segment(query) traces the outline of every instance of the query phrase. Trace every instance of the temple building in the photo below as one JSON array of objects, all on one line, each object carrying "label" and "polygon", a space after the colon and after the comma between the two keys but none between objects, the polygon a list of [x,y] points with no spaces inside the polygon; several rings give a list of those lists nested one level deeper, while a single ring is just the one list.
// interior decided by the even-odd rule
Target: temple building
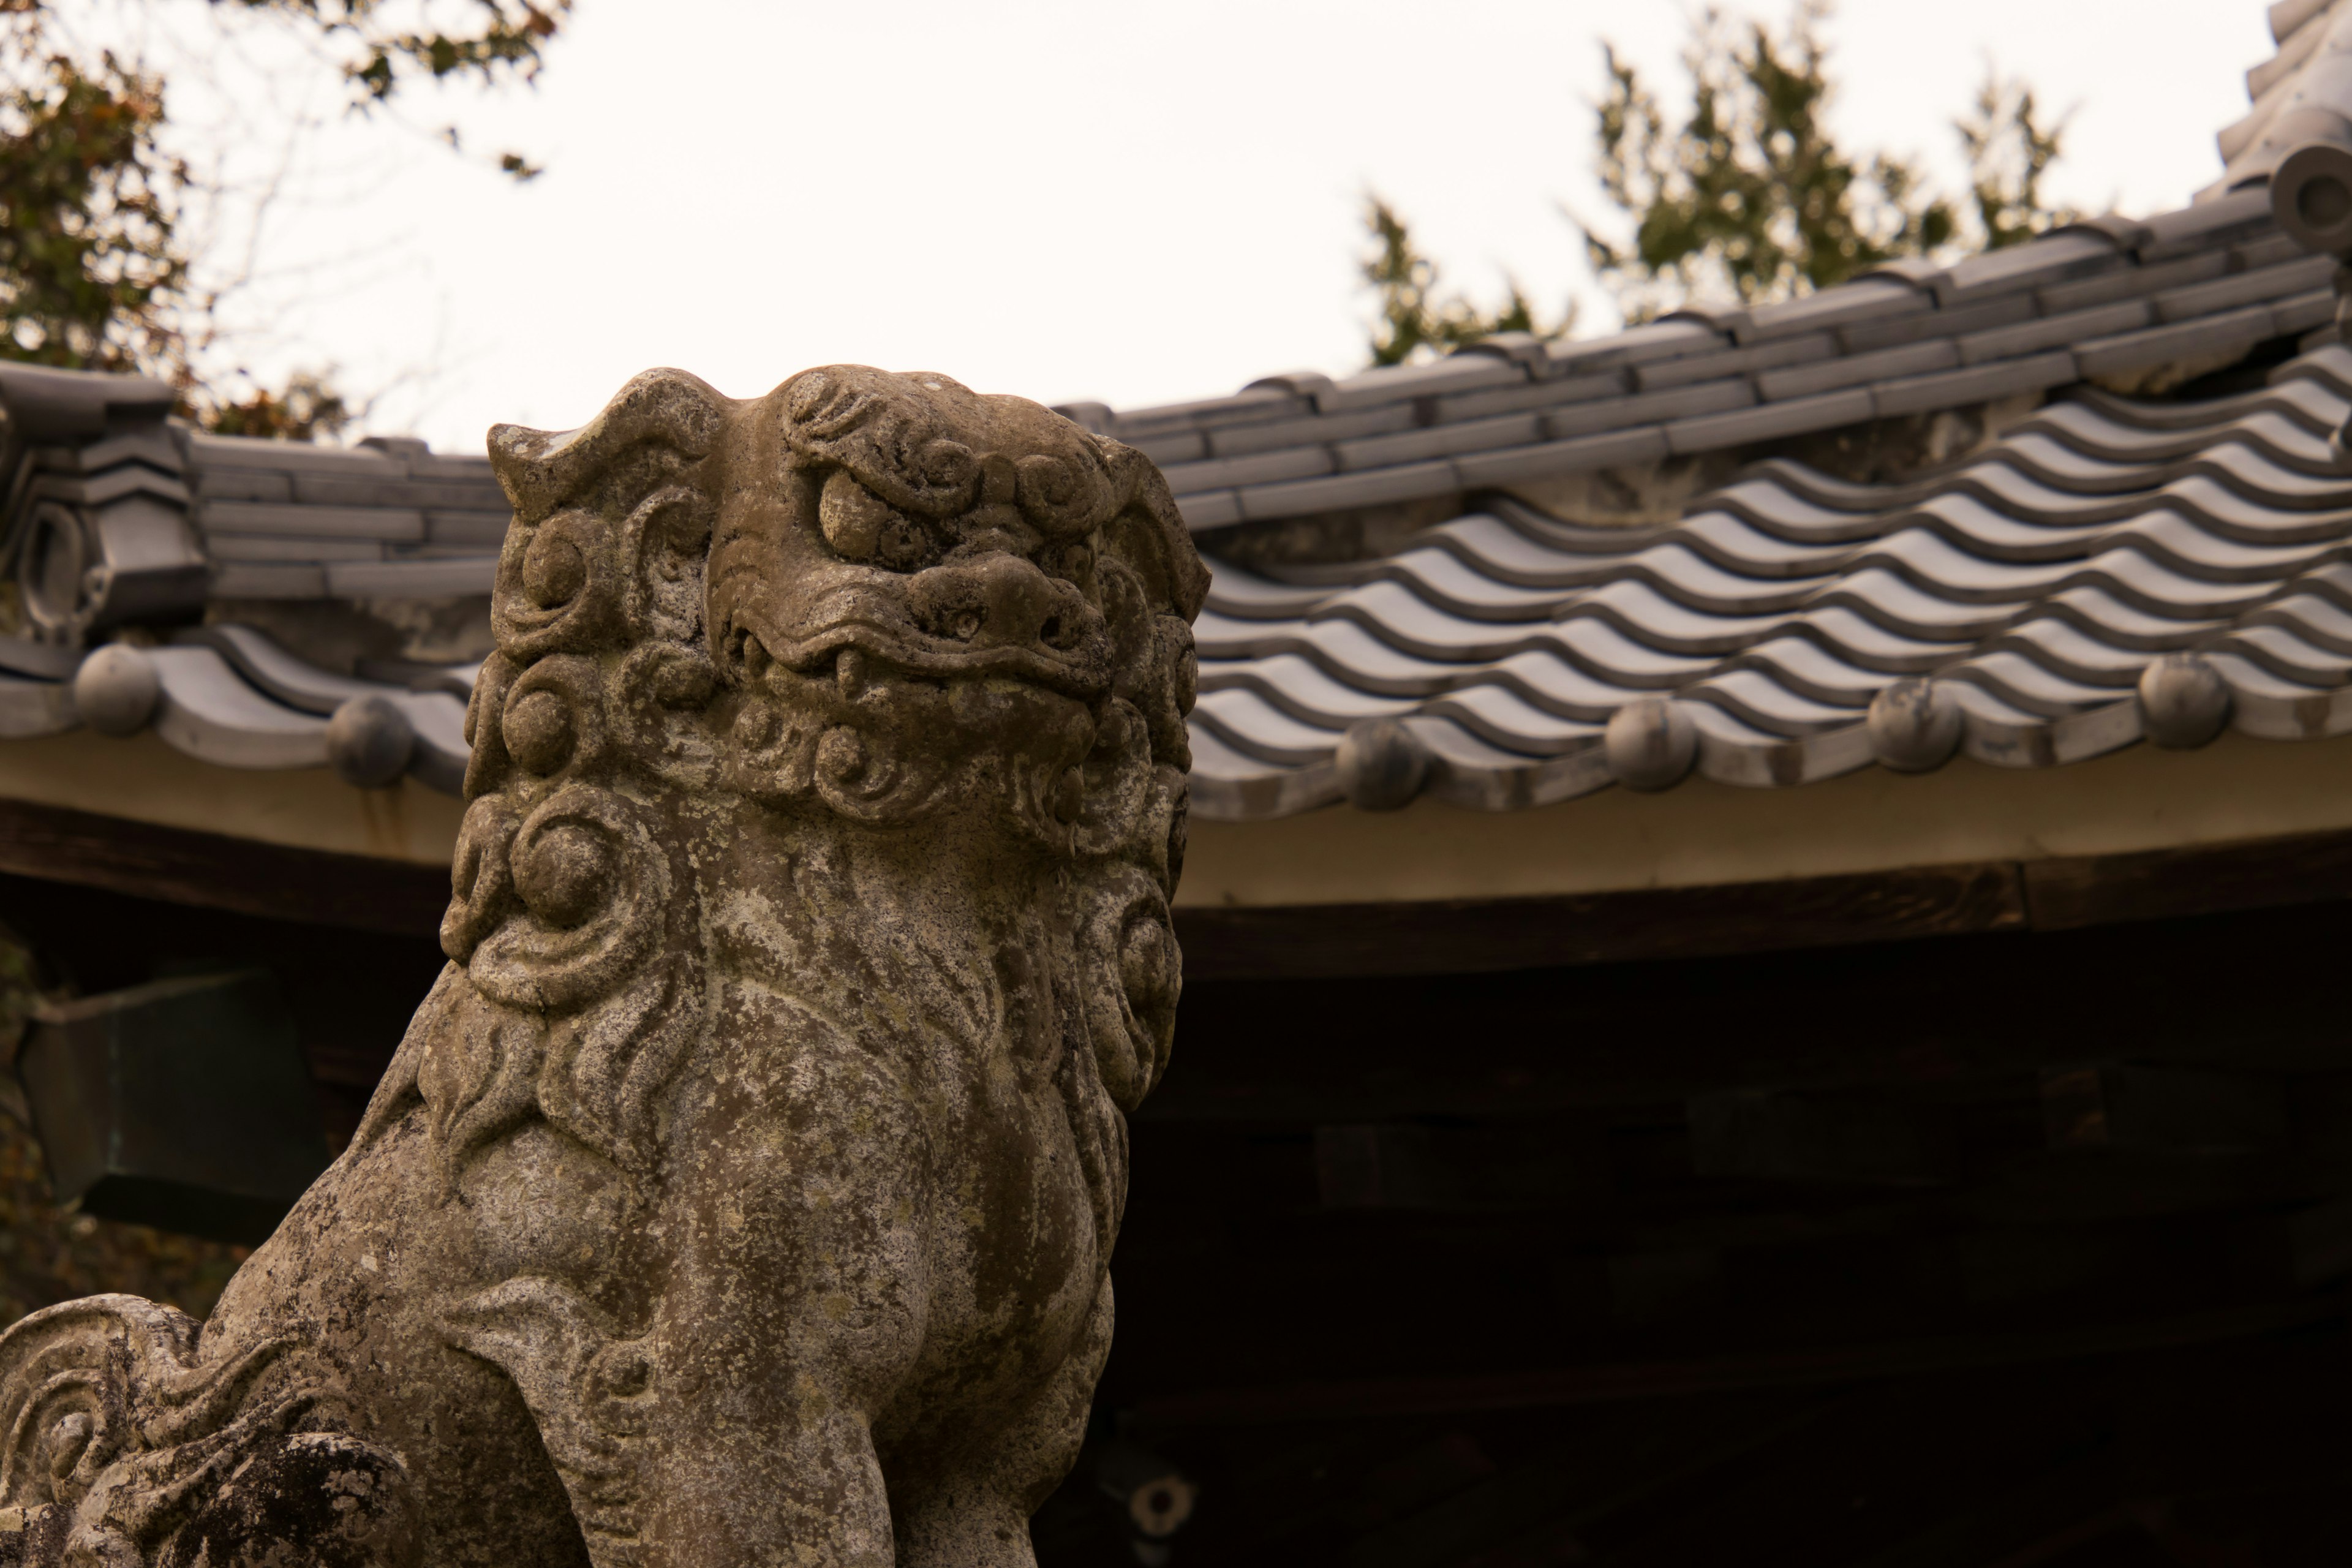
[{"label": "temple building", "polygon": [[[1177,915],[1187,978],[1173,1068],[1133,1121],[1134,1184],[1118,1254],[1119,1327],[1087,1459],[1034,1527],[1047,1568],[1138,1562],[1464,1568],[1565,1563],[2063,1565],[2341,1563],[2351,1551],[2352,1032],[2328,979],[2352,947],[2352,379],[2337,296],[2352,238],[2352,0],[2284,0],[2215,184],[2179,212],[2100,218],[1948,266],[1909,261],[1781,305],[1685,310],[1609,338],[1497,338],[1426,364],[1256,380],[1234,395],[1171,408],[1061,410],[1159,463],[1215,576],[1197,635],[1190,834]],[[95,1212],[231,1238],[262,1236],[346,1137],[432,977],[507,503],[483,458],[382,437],[344,451],[197,433],[158,382],[0,365],[6,482],[0,663],[0,920],[57,984],[13,1059],[58,1193]]]}]

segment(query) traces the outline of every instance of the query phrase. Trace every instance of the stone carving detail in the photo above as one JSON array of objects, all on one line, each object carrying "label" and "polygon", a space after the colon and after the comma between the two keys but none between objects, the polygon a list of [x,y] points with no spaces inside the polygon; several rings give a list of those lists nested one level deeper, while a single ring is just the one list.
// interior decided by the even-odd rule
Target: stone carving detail
[{"label": "stone carving detail", "polygon": [[0,1563],[211,1567],[269,1561],[378,1565],[1027,1564],[1026,1518],[1072,1462],[1111,1330],[1108,1260],[1127,1186],[1125,1119],[1166,1067],[1181,973],[1168,909],[1183,860],[1192,636],[1206,575],[1150,463],[1029,403],[974,395],[944,377],[828,366],[740,404],[676,371],[640,375],[581,431],[494,430],[491,455],[515,509],[492,606],[499,646],[475,686],[465,816],[441,936],[451,963],[422,1005],[350,1149],[238,1274],[207,1325],[133,1298],[102,1297],[39,1312],[0,1337]]}]

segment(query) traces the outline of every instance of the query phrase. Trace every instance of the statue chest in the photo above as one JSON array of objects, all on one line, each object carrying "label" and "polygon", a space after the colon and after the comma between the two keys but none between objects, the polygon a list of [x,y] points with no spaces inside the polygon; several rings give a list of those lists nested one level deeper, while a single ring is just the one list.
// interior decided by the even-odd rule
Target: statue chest
[{"label": "statue chest", "polygon": [[1055,1336],[1093,1299],[1106,1247],[1105,1213],[1123,1185],[1124,1161],[1107,1149],[1100,1091],[1075,1073],[1067,1052],[1029,1032],[999,1028],[980,1038],[876,1009],[855,1030],[765,991],[729,998],[720,1013],[735,1032],[712,1046],[726,1060],[681,1089],[663,1178],[678,1228],[731,1254],[740,1247],[766,1253],[758,1268],[795,1281],[842,1279],[847,1300],[899,1299],[924,1337]]}]

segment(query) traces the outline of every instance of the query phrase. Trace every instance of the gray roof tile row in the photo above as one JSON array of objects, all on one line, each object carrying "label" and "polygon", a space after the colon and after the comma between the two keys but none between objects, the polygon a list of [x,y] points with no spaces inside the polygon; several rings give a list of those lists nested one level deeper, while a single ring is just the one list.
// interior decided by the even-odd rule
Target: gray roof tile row
[{"label": "gray roof tile row", "polygon": [[1417,500],[1609,467],[1787,438],[1870,419],[1917,414],[2248,350],[2266,339],[2297,335],[2330,319],[2333,260],[2306,255],[2274,223],[2265,194],[2252,190],[2145,222],[2111,218],[1951,265],[1915,261],[1793,301],[1754,309],[1695,310],[1600,341],[1498,340],[1428,364],[1376,369],[1341,381],[1311,372],[1265,379],[1234,398],[1118,413],[1092,405],[1078,412],[1160,463],[1193,529]]},{"label": "gray roof tile row", "polygon": [[[2179,654],[2226,690],[2237,729],[2273,739],[2352,731],[2352,476],[2329,439],[2352,414],[2352,351],[2329,346],[2298,357],[2262,391],[2189,406],[2137,402],[2079,388],[1958,468],[1904,485],[1854,485],[1782,459],[1755,465],[1666,528],[1571,527],[1505,500],[1427,531],[1390,558],[1270,576],[1221,563],[1198,629],[1201,700],[1193,719],[1194,808],[1209,818],[1279,816],[1345,797],[1339,742],[1354,731],[1423,752],[1432,790],[1457,805],[1499,810],[1559,801],[1628,779],[1656,787],[1655,755],[1619,742],[1650,725],[1689,734],[1695,770],[1727,783],[1785,788],[1868,765],[1933,765],[1889,714],[1947,714],[1956,747],[1996,766],[2049,767],[2178,731],[2166,696]],[[462,668],[397,681],[354,679],[310,668],[247,627],[191,628],[151,654],[163,694],[153,724],[168,744],[228,766],[319,766],[328,715],[358,697],[392,700],[413,731],[412,776],[453,792],[463,774]],[[452,594],[479,578],[479,557],[365,559],[357,551],[435,548],[386,540],[383,515],[337,539],[314,527],[311,548],[350,546],[349,559],[222,561],[215,592],[263,597]],[[1749,439],[1770,420],[1849,422],[1887,402],[1875,385],[1578,439],[1585,441]],[[30,644],[0,672],[0,735],[47,733],[75,724],[70,664]],[[1935,374],[1979,377],[2040,363],[2054,376],[2078,356],[2062,352]],[[1526,448],[1450,458],[1502,473]],[[1293,483],[1339,487],[1379,477],[1342,473]]]},{"label": "gray roof tile row", "polygon": [[189,462],[196,500],[192,517],[215,565],[213,594],[219,598],[441,597],[488,594],[509,512],[486,459],[433,454],[417,442],[386,442],[350,451],[195,435],[189,438]]},{"label": "gray roof tile row", "polygon": [[[2254,187],[2316,136],[2352,151],[2352,0],[2285,0],[2271,13],[2280,54],[2249,76],[2255,110],[2222,137],[2231,174],[2194,205],[2142,221],[2109,216],[1956,264],[1905,260],[1848,285],[1766,307],[1695,308],[1601,340],[1496,339],[1440,360],[1336,378],[1311,371],[1264,378],[1234,396],[1122,413],[1094,403],[1066,411],[1159,460],[1195,530],[1454,496],[1464,513],[1385,559],[1267,577],[1223,564],[1201,625],[1194,808],[1209,817],[1278,816],[1347,795],[1340,739],[1418,750],[1438,795],[1486,809],[1537,805],[1621,783],[1661,788],[1682,749],[1713,778],[1782,787],[1871,765],[1933,766],[1940,734],[1988,763],[2046,767],[2147,739],[2193,744],[2182,682],[2223,689],[2239,730],[2279,738],[2352,730],[2352,478],[2328,438],[2352,413],[2352,353],[2315,348],[2258,394],[2190,405],[2121,400],[2079,384],[2190,374],[2331,321],[2335,267],[2274,193]],[[164,426],[171,389],[156,383],[0,366],[7,421],[5,525],[17,554],[36,516],[80,515],[166,544],[167,568],[104,615],[214,599],[446,597],[488,592],[508,512],[487,462],[385,438],[346,451],[207,436]],[[454,793],[465,762],[459,719],[471,668],[409,669],[378,681],[315,670],[247,627],[185,629],[154,650],[157,732],[186,752],[250,768],[318,765],[328,716],[351,700],[384,697],[413,731],[412,775]],[[1778,458],[1751,465],[1668,528],[1606,531],[1562,524],[1493,491],[1581,471],[1757,447],[1814,432],[2067,389],[1960,467],[1906,485],[1857,486]],[[46,733],[75,724],[72,648],[0,642],[0,736]]]},{"label": "gray roof tile row", "polygon": [[436,454],[415,439],[370,440],[353,450],[209,435],[168,421],[171,388],[140,378],[0,365],[0,467],[5,467],[5,516],[0,516],[0,569],[21,579],[28,551],[54,552],[42,540],[61,540],[104,568],[104,598],[52,609],[27,601],[32,632],[72,643],[122,619],[195,613],[209,598],[440,597],[487,595],[510,511],[486,458]]},{"label": "gray roof tile row", "polygon": [[[446,794],[459,794],[468,751],[463,733],[465,701],[446,683],[422,679],[403,683],[350,679],[310,666],[249,627],[217,626],[183,629],[163,646],[130,651],[129,656],[153,672],[155,699],[146,725],[175,751],[218,765],[263,772],[329,765],[328,722],[341,706],[352,700],[379,700],[392,708],[410,735],[405,773]],[[74,668],[33,672],[9,668],[0,675],[0,738],[30,738],[79,727]],[[457,690],[470,685],[476,668],[454,667]]]},{"label": "gray roof tile row", "polygon": [[[1390,558],[1266,576],[1220,562],[1198,636],[1201,700],[1194,719],[1193,809],[1213,819],[1276,816],[1347,798],[1339,742],[1360,724],[1395,721],[1383,743],[1422,749],[1434,794],[1459,805],[1501,810],[1569,798],[1630,777],[1612,751],[1612,724],[1636,703],[1664,698],[1694,728],[1696,770],[1728,783],[1782,787],[1887,761],[1884,693],[1924,678],[1930,708],[1953,714],[1957,747],[1994,765],[2046,768],[2170,732],[2171,655],[2193,654],[2226,689],[2237,730],[2279,740],[2352,731],[2352,475],[2329,439],[2352,414],[2352,351],[2328,346],[2296,358],[2263,391],[2183,407],[2077,391],[1957,468],[1906,485],[1852,485],[1782,459],[1759,464],[1664,529],[1614,530],[1567,526],[1506,500],[1423,532]],[[1769,404],[1724,419],[1774,416]]]},{"label": "gray roof tile row", "polygon": [[434,454],[416,442],[387,441],[348,450],[193,434],[186,437],[194,523],[214,564],[212,595],[234,600],[381,597],[439,598],[488,594],[510,512],[486,459]]}]

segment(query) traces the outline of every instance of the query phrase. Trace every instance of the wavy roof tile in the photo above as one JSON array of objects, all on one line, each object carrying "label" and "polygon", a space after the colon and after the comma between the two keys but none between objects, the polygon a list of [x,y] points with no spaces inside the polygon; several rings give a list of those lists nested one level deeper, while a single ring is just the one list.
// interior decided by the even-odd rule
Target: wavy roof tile
[{"label": "wavy roof tile", "polygon": [[[133,648],[112,645],[89,657],[52,658],[37,645],[0,641],[0,740],[26,740],[89,726],[120,734],[148,729],[184,754],[224,766],[272,771],[334,765],[355,784],[381,786],[406,774],[446,795],[459,795],[469,752],[463,731],[467,698],[478,664],[415,669],[400,680],[352,679],[310,665],[248,626],[217,625],[180,629],[160,647]],[[85,715],[98,682],[113,689],[147,687],[135,710],[121,717]],[[390,769],[351,741],[386,742],[397,751]],[[343,728],[363,730],[351,740],[336,733],[335,715],[354,700],[363,700]],[[86,662],[94,679],[78,679]]]},{"label": "wavy roof tile", "polygon": [[1622,782],[1658,788],[1694,770],[1727,783],[1784,787],[1871,766],[1930,767],[1960,752],[2000,766],[2042,767],[2094,756],[2144,739],[2200,744],[2227,722],[2248,734],[2286,740],[2352,731],[2352,473],[2330,438],[2352,415],[2352,353],[2331,345],[2296,358],[2263,391],[2183,406],[2075,391],[1957,468],[1903,486],[1847,484],[1788,460],[1768,460],[1698,502],[1674,526],[1634,531],[1570,526],[1503,499],[1419,534],[1391,557],[1268,576],[1221,562],[1200,625],[1193,808],[1216,819],[1279,816],[1343,799],[1394,806],[1423,787],[1456,805],[1501,810],[1563,800]]}]

